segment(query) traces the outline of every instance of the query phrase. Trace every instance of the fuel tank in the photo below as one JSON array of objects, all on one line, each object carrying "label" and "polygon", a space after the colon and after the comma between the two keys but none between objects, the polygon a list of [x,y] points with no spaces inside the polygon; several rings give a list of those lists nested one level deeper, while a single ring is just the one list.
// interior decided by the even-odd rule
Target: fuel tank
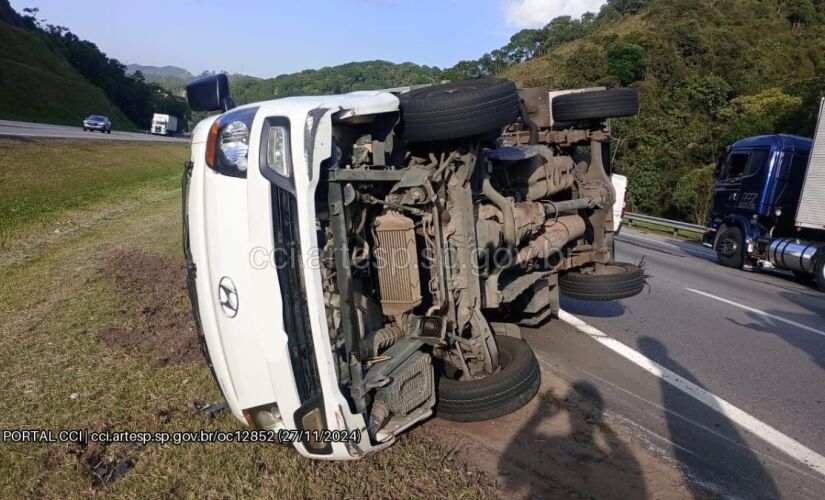
[{"label": "fuel tank", "polygon": [[815,258],[820,251],[825,251],[825,243],[821,242],[812,242],[790,239],[779,239],[771,242],[769,253],[770,260],[776,267],[799,272],[810,273],[814,273]]}]

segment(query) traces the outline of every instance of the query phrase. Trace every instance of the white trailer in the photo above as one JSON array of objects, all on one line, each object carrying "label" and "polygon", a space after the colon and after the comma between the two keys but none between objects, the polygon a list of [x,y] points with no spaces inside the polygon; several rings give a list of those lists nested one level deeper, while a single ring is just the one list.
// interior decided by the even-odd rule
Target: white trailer
[{"label": "white trailer", "polygon": [[796,216],[796,223],[797,227],[810,229],[825,230],[825,99],[823,99],[820,110],[819,120],[814,138],[808,166],[799,205]]},{"label": "white trailer", "polygon": [[169,115],[156,113],[153,117],[150,133],[157,135],[175,135],[178,131],[178,121],[176,117]]}]

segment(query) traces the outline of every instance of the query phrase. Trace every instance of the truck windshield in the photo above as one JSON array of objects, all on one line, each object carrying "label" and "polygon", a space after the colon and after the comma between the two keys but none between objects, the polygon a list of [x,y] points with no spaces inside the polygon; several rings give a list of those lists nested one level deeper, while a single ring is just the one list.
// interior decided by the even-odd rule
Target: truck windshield
[{"label": "truck windshield", "polygon": [[750,160],[747,168],[744,174],[746,176],[750,176],[759,173],[764,165],[766,164],[769,158],[770,150],[768,149],[757,149],[752,152],[750,156]]}]

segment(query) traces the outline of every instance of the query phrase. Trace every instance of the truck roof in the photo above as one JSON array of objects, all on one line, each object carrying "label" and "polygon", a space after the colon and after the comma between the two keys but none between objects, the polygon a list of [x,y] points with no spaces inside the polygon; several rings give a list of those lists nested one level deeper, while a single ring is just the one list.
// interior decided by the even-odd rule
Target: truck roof
[{"label": "truck roof", "polygon": [[793,135],[783,134],[776,134],[772,135],[766,135],[751,137],[738,141],[731,146],[731,149],[742,149],[758,147],[777,147],[784,150],[796,150],[810,151],[812,144],[811,139]]}]

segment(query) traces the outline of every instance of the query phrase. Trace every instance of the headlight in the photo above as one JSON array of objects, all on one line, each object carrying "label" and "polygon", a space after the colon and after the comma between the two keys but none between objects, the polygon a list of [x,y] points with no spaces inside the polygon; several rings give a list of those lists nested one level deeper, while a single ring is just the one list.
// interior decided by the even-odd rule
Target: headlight
[{"label": "headlight", "polygon": [[287,128],[280,126],[270,126],[267,142],[267,154],[266,156],[268,168],[280,175],[285,177],[289,177],[291,173],[289,153]]},{"label": "headlight", "polygon": [[239,110],[225,114],[215,121],[210,129],[206,151],[206,164],[217,172],[234,177],[246,177],[249,159],[250,132],[257,108]]}]

